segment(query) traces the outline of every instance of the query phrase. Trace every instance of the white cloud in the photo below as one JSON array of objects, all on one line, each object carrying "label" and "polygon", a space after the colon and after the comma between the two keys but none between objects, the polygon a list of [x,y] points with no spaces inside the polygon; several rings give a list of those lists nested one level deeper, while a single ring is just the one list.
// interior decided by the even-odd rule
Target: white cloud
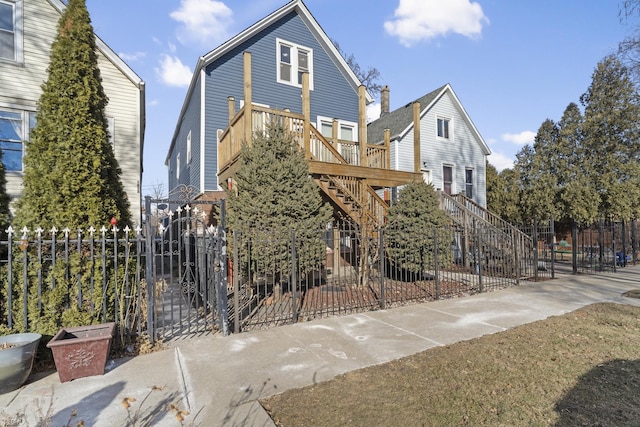
[{"label": "white cloud", "polygon": [[147,53],[143,52],[136,52],[132,54],[124,53],[120,52],[122,53],[118,53],[118,55],[122,60],[127,61],[131,61],[131,62],[139,60],[145,57]]},{"label": "white cloud", "polygon": [[468,37],[475,37],[481,34],[483,24],[490,22],[484,14],[482,8],[479,3],[468,0],[399,0],[399,5],[394,14],[394,19],[384,23],[384,27],[388,34],[399,37],[400,43],[408,47],[420,41],[428,41],[439,36],[444,36],[450,33],[456,33]]},{"label": "white cloud", "polygon": [[202,46],[213,48],[221,42],[229,38],[229,34],[228,30],[233,21],[232,19],[233,11],[222,2],[214,0],[181,0],[180,8],[170,13],[170,17],[183,24],[178,30],[177,38],[181,43],[186,45],[194,42]]},{"label": "white cloud", "polygon": [[509,169],[513,168],[514,164],[514,160],[505,154],[493,152],[492,154],[488,156],[488,162],[496,168],[500,172],[505,169]]},{"label": "white cloud", "polygon": [[508,142],[518,145],[524,145],[528,144],[533,145],[536,133],[531,131],[522,131],[522,132],[515,134],[506,133],[501,136],[502,140]]},{"label": "white cloud", "polygon": [[186,87],[190,84],[192,76],[192,72],[189,67],[182,63],[179,58],[164,54],[163,53],[160,67],[155,68],[156,75],[157,75],[161,82],[169,86],[180,87]]}]

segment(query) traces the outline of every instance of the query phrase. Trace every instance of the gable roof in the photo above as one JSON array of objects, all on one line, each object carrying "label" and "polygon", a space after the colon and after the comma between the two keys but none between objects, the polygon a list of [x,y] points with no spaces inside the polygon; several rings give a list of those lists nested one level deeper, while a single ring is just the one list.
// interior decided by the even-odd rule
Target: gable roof
[{"label": "gable roof", "polygon": [[451,94],[458,109],[481,145],[483,150],[487,155],[491,153],[490,149],[473,123],[450,85],[448,83],[431,92],[389,113],[383,115],[378,119],[368,124],[367,129],[367,136],[368,142],[373,144],[382,142],[384,139],[384,130],[389,128],[392,141],[404,137],[413,127],[413,105],[416,101],[420,103],[420,117],[422,118],[444,94],[448,92]]},{"label": "gable roof", "polygon": [[[203,69],[224,55],[289,14],[293,12],[297,13],[346,79],[356,92],[361,83],[346,61],[305,5],[302,0],[293,0],[283,6],[218,46],[218,47],[199,58],[193,73],[191,81],[185,97],[178,121],[179,124],[185,114],[188,103],[195,89],[198,78]],[[178,130],[177,125],[164,163],[167,165],[174,147]],[[366,99],[368,104],[375,100],[367,90]]]},{"label": "gable roof", "polygon": [[[316,38],[327,53],[343,74],[356,92],[361,83],[338,50],[305,5],[302,0],[293,0],[233,37],[203,56],[199,58],[194,74],[214,61],[290,13],[296,12]],[[373,97],[367,92],[367,103],[373,102]]]}]

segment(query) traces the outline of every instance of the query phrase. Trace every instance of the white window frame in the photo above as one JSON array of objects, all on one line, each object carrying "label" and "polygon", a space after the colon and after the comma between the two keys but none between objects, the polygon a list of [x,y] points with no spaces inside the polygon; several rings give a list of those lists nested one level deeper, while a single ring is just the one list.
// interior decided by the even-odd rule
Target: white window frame
[{"label": "white window frame", "polygon": [[[475,172],[474,168],[468,167],[465,170],[464,182],[465,186],[464,193],[465,197],[470,198],[468,199],[473,199],[474,195],[475,181]],[[470,171],[471,173],[471,183],[467,183],[467,172]],[[468,195],[468,190],[467,192],[469,185],[471,188],[471,196]]]},{"label": "white window frame", "polygon": [[456,172],[455,167],[453,164],[443,163],[441,169],[441,177],[442,191],[446,193],[445,188],[445,183],[444,168],[448,166],[451,170],[451,195],[457,194],[456,193]]},{"label": "white window frame", "polygon": [[176,179],[179,179],[180,177],[181,159],[180,153],[177,153],[176,160]]},{"label": "white window frame", "polygon": [[21,166],[20,170],[12,170],[6,169],[6,174],[21,174],[24,170],[24,158],[26,146],[30,138],[31,129],[35,126],[35,122],[36,112],[34,111],[25,110],[11,106],[5,107],[5,105],[0,105],[0,110],[10,113],[19,114],[21,123],[20,122],[21,130],[20,128],[21,136]]},{"label": "white window frame", "polygon": [[[357,142],[358,134],[358,123],[349,121],[342,120],[338,119],[338,139],[346,140],[342,136],[341,132],[343,127],[349,127],[353,129],[353,137],[352,142]],[[332,128],[333,124],[333,119],[323,116],[317,116],[317,129],[322,131],[322,124],[329,124]],[[322,135],[326,138],[331,138],[331,134],[330,136]]]},{"label": "white window frame", "polygon": [[[442,140],[453,141],[453,120],[450,118],[442,116],[436,116],[436,134],[437,138]],[[439,122],[442,121],[447,123],[446,129],[447,135],[442,137],[440,134],[440,129]],[[444,127],[443,130],[444,133]]]},{"label": "white window frame", "polygon": [[[309,90],[313,90],[314,85],[313,82],[313,49],[278,38],[276,38],[276,59],[277,81],[276,82],[298,87],[302,87],[301,82],[298,82],[298,76],[300,69],[298,62],[298,55],[299,51],[303,51],[307,53],[307,57],[309,78]],[[290,64],[291,68],[290,76],[291,80],[284,80],[281,75],[281,50],[282,46],[286,46],[290,48],[291,56],[291,60]]]},{"label": "white window frame", "polygon": [[3,61],[15,63],[23,63],[23,21],[23,0],[0,0],[0,3],[11,6],[13,10],[13,25],[14,47],[14,54],[13,58],[0,57],[0,61]]},{"label": "white window frame", "polygon": [[186,140],[186,158],[187,156],[186,162],[188,166],[191,162],[192,158],[192,135],[191,130],[190,130],[187,135]]}]

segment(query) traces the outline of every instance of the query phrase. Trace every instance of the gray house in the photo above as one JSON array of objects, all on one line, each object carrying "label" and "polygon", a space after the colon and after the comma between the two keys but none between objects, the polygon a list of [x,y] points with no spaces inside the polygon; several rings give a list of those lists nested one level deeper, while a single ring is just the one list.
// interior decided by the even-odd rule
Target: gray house
[{"label": "gray house", "polygon": [[[486,208],[486,172],[487,156],[492,153],[473,123],[450,85],[447,84],[389,113],[389,90],[385,87],[382,92],[382,106],[381,117],[368,125],[368,143],[373,144],[382,144],[384,139],[384,129],[390,129],[390,169],[413,172],[418,165],[426,183],[433,183],[434,187],[450,195],[461,193],[481,206]],[[414,158],[414,107],[414,103],[419,103],[419,159]]]},{"label": "gray house", "polygon": [[[0,145],[2,149],[7,181],[7,192],[14,200],[22,194],[23,158],[25,147],[29,140],[30,129],[35,125],[35,115],[42,85],[47,78],[47,70],[50,60],[51,45],[56,36],[57,24],[66,5],[60,0],[0,0]],[[109,101],[105,111],[115,155],[122,171],[121,178],[130,203],[132,219],[139,224],[141,220],[141,188],[143,149],[145,124],[145,83],[109,46],[96,36],[98,63],[102,78],[102,84]]]},{"label": "gray house", "polygon": [[[345,141],[357,141],[360,129],[364,127],[359,120],[359,88],[361,84],[326,34],[301,0],[293,0],[203,56],[199,59],[183,105],[165,162],[168,169],[168,189],[171,194],[188,188],[192,197],[220,198],[229,178],[218,176],[225,160],[220,158],[220,143],[233,116],[244,107],[246,83],[251,85],[251,105],[264,110],[252,114],[254,126],[273,111],[287,111],[298,113],[303,111],[303,73],[309,73],[310,124],[325,136],[331,136],[335,121],[338,131],[338,138]],[[245,55],[250,54],[250,81],[246,82]],[[372,96],[365,92],[366,102],[373,102]]]}]

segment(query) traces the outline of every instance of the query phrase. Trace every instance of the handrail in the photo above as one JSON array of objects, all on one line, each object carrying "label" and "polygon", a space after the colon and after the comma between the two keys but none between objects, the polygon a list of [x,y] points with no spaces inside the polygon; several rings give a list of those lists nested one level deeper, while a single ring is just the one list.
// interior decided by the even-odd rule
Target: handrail
[{"label": "handrail", "polygon": [[[378,145],[367,144],[367,165],[360,165],[360,146],[358,142],[338,140],[335,145],[321,134],[314,126],[310,124],[310,148],[312,159],[316,161],[338,164],[362,166],[388,169],[386,158],[386,147]],[[244,137],[245,117],[247,106],[243,106],[231,120],[228,127],[219,135],[218,154],[219,171],[225,170],[235,161],[242,147]],[[304,148],[304,115],[284,110],[278,110],[256,105],[252,105],[251,110],[252,132],[264,130],[267,124],[277,120],[282,121],[292,133],[300,146]]]}]

